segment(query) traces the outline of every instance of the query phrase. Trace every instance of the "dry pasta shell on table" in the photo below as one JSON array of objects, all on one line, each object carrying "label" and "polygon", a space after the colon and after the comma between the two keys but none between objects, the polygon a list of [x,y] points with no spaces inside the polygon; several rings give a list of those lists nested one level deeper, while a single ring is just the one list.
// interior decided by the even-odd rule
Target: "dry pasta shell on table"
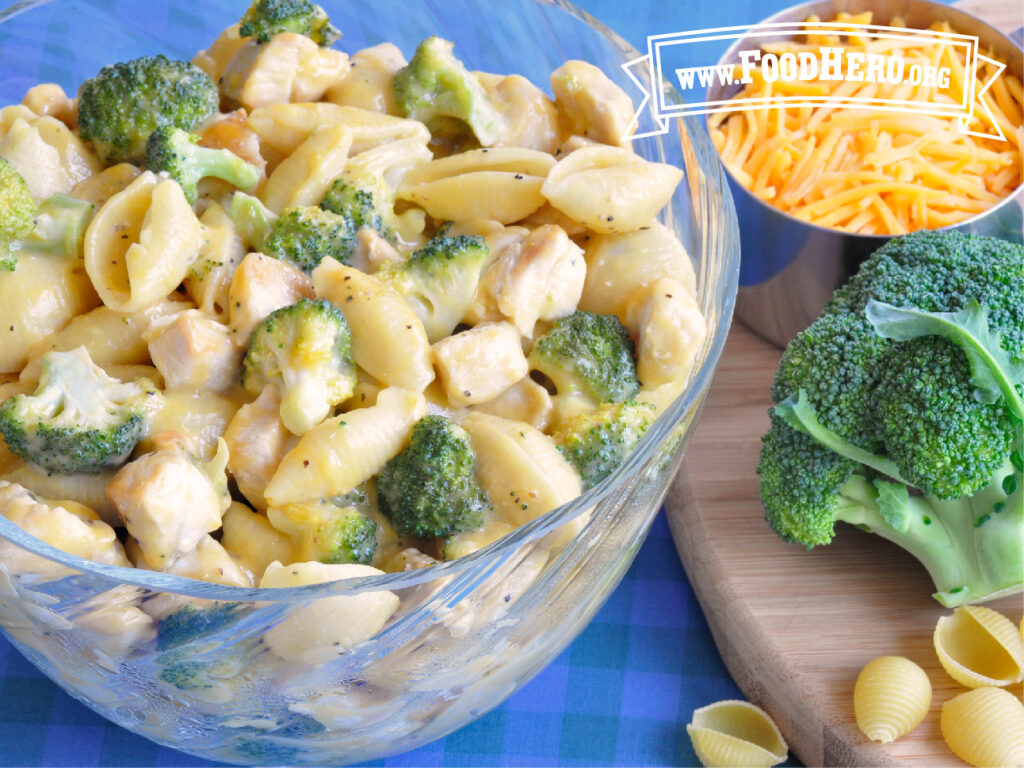
[{"label": "dry pasta shell on table", "polygon": [[495,220],[507,224],[524,218],[542,206],[545,200],[541,192],[545,177],[555,165],[555,159],[547,153],[523,148],[494,147],[469,151],[426,163],[408,171],[397,192],[397,197],[417,204],[437,220],[460,220],[472,217]]},{"label": "dry pasta shell on table", "polygon": [[1024,705],[1014,694],[1000,688],[982,687],[957,695],[943,704],[940,720],[941,732],[949,748],[964,761],[975,766],[1000,766],[1004,768],[1024,768]]},{"label": "dry pasta shell on table", "polygon": [[748,702],[737,700],[724,700],[695,710],[690,723],[686,727],[696,754],[703,766],[772,766],[785,761],[788,754],[788,746],[777,726],[770,716],[760,708]]},{"label": "dry pasta shell on table", "polygon": [[959,683],[970,688],[985,686],[1005,686],[1024,680],[1024,641],[1012,622],[997,611],[981,606],[960,606],[950,615],[938,619],[933,638],[935,649],[942,667]]},{"label": "dry pasta shell on table", "polygon": [[854,690],[854,710],[858,726],[871,740],[883,743],[889,743],[905,735],[919,725],[929,710],[932,698],[932,688],[928,676],[920,666],[905,657],[895,656],[882,656],[868,663],[859,673]]},{"label": "dry pasta shell on table", "polygon": [[541,189],[542,195],[557,209],[596,232],[603,234],[611,234],[634,231],[648,224],[668,202],[683,176],[682,170],[667,164],[649,162],[629,150],[597,144],[577,149],[558,162],[548,175]]}]

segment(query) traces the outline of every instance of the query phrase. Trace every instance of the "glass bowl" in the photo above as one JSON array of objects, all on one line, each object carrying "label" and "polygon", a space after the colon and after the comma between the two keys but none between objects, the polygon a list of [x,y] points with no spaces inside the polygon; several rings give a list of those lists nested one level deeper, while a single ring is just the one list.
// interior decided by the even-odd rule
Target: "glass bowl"
[{"label": "glass bowl", "polygon": [[[647,158],[684,167],[687,175],[662,217],[687,247],[697,273],[699,300],[710,330],[688,387],[649,430],[637,450],[614,474],[576,500],[536,519],[472,555],[425,569],[286,589],[230,588],[158,573],[96,564],[45,545],[0,515],[0,625],[15,647],[73,697],[125,728],[199,757],[237,763],[344,764],[406,751],[447,734],[498,705],[550,661],[582,630],[622,577],[642,543],[690,437],[731,322],[739,265],[739,241],[734,209],[715,151],[698,119],[688,119],[664,136],[636,141],[635,148]],[[322,1],[344,37],[338,46],[349,51],[390,39],[409,55],[421,39],[435,33],[454,41],[458,53],[471,69],[522,74],[546,89],[550,72],[568,58],[590,60],[633,95],[621,64],[639,56],[628,44],[582,12],[563,2],[458,0],[441,3],[392,0]],[[245,2],[154,0],[144,3],[57,0],[18,3],[0,12],[0,105],[17,103],[32,84],[57,81],[69,94],[104,64],[156,52],[187,59],[238,18]],[[399,608],[375,636],[317,666],[282,659],[268,647],[267,633],[287,631],[312,610],[349,610],[385,591],[397,596]],[[140,601],[192,602],[198,609],[175,629],[133,644],[108,624],[122,606]]]}]

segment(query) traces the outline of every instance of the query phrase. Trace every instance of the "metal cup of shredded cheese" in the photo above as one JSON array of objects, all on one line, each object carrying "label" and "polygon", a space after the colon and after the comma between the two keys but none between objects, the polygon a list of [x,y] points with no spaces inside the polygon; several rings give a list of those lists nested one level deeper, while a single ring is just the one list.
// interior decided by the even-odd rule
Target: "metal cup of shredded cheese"
[{"label": "metal cup of shredded cheese", "polygon": [[[709,115],[708,128],[726,168],[739,219],[742,253],[736,316],[758,334],[782,347],[817,317],[834,290],[844,284],[864,259],[893,236],[920,229],[951,229],[1021,242],[1024,204],[1021,153],[1023,51],[1013,41],[973,15],[927,0],[823,0],[794,6],[769,18],[732,46],[719,63],[733,64],[734,84],[713,83],[706,101],[773,96],[789,97],[785,110],[773,106]],[[1003,136],[1003,140],[959,132],[953,103],[971,103],[971,79],[963,61],[973,55],[969,40],[980,41],[974,52],[1007,65],[981,98],[976,92],[969,132]],[[766,25],[787,22],[830,22],[846,26],[810,28],[787,36],[765,36]],[[977,92],[997,68],[980,59]],[[838,102],[798,105],[807,96],[841,98]],[[896,99],[906,106],[893,109]]]}]

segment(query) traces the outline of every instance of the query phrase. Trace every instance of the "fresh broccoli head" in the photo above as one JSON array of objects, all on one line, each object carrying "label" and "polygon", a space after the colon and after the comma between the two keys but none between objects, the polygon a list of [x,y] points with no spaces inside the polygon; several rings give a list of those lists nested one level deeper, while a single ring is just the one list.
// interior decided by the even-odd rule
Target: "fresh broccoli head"
[{"label": "fresh broccoli head", "polygon": [[161,126],[153,131],[147,139],[145,161],[147,169],[156,173],[165,172],[181,186],[187,200],[191,203],[196,200],[198,183],[202,178],[213,177],[225,181],[238,188],[247,189],[255,185],[260,177],[259,169],[226,149],[215,149],[198,146],[199,137],[175,126]]},{"label": "fresh broccoli head", "polygon": [[497,140],[501,127],[499,113],[491,103],[478,79],[453,55],[453,43],[434,36],[422,41],[407,66],[395,74],[393,84],[396,104],[401,115],[424,122],[434,135],[456,133],[468,127],[482,146],[490,146]]},{"label": "fresh broccoli head", "polygon": [[475,297],[478,279],[490,252],[482,237],[464,235],[449,237],[443,231],[404,261],[391,261],[382,265],[375,275],[398,291],[421,320],[431,343],[449,336],[465,315]]},{"label": "fresh broccoli head", "polygon": [[329,564],[346,563],[370,564],[378,546],[378,527],[376,522],[352,506],[337,503],[334,499],[302,503],[289,504],[279,508],[271,507],[268,511],[268,517],[275,528],[289,536],[294,544],[295,560],[299,562],[316,561]]},{"label": "fresh broccoli head", "polygon": [[81,138],[92,142],[100,159],[108,165],[123,161],[139,163],[145,158],[147,140],[155,128],[171,126],[190,131],[208,121],[219,109],[220,97],[216,83],[203,71],[189,62],[168,59],[162,55],[144,57],[104,67],[97,75],[83,83],[78,93],[78,128]]},{"label": "fresh broccoli head", "polygon": [[606,403],[594,410],[584,411],[571,417],[558,425],[552,434],[559,450],[580,474],[584,490],[593,487],[615,470],[635,447],[652,423],[656,415],[656,409],[649,404],[630,401],[623,403]]},{"label": "fresh broccoli head", "polygon": [[324,258],[331,258],[348,265],[354,245],[354,233],[347,218],[315,206],[290,208],[274,220],[262,245],[263,252],[293,264],[309,275]]},{"label": "fresh broccoli head", "polygon": [[62,255],[71,258],[77,257],[81,252],[83,237],[94,208],[93,203],[57,193],[46,200],[36,208],[28,229],[22,236],[5,240],[0,237],[0,269],[14,270],[19,252],[24,251]]},{"label": "fresh broccoli head", "polygon": [[936,599],[948,606],[988,599],[1024,588],[1024,426],[1024,291],[1024,249],[1003,241],[948,232],[924,232],[895,239],[871,256],[829,303],[817,321],[793,340],[783,356],[772,391],[771,429],[764,437],[759,468],[761,495],[769,524],[782,537],[811,547],[831,542],[836,520],[858,525],[897,543],[923,562],[936,584]]},{"label": "fresh broccoli head", "polygon": [[12,452],[50,471],[61,473],[95,473],[124,462],[144,434],[147,423],[147,402],[155,393],[154,386],[145,379],[125,383],[112,378],[92,362],[84,347],[65,352],[52,351],[43,356],[38,388],[32,395],[16,395],[0,403],[0,432]]},{"label": "fresh broccoli head", "polygon": [[36,207],[26,181],[4,158],[0,156],[0,270],[14,270],[16,261],[10,251],[9,244],[31,231]]},{"label": "fresh broccoli head", "polygon": [[298,303],[273,311],[253,331],[243,362],[242,385],[247,392],[256,396],[268,385],[277,385],[281,395],[280,415],[283,423],[293,434],[302,435],[329,415],[331,408],[350,397],[354,390],[356,375],[351,349],[351,334],[344,315],[327,300],[302,299]]},{"label": "fresh broccoli head", "polygon": [[580,310],[558,319],[547,332],[536,340],[528,357],[531,368],[543,374],[553,383],[558,394],[580,393],[597,403],[624,402],[632,398],[639,389],[635,358],[635,346],[626,328],[615,315],[594,313]]},{"label": "fresh broccoli head", "polygon": [[469,435],[453,421],[440,415],[426,415],[415,424],[408,446],[388,463],[377,478],[378,507],[391,521],[400,536],[441,537],[478,528],[483,524],[485,513],[492,508],[490,501],[477,480],[475,470],[476,459]]},{"label": "fresh broccoli head", "polygon": [[341,37],[341,32],[331,24],[328,16],[322,7],[305,0],[255,0],[242,17],[239,28],[239,34],[241,38],[255,37],[258,43],[266,43],[277,33],[288,32],[304,35],[323,47],[329,47]]},{"label": "fresh broccoli head", "polygon": [[320,203],[321,208],[346,218],[353,233],[364,228],[372,228],[391,243],[395,242],[393,203],[389,189],[378,179],[371,178],[353,179],[343,175],[334,181]]}]

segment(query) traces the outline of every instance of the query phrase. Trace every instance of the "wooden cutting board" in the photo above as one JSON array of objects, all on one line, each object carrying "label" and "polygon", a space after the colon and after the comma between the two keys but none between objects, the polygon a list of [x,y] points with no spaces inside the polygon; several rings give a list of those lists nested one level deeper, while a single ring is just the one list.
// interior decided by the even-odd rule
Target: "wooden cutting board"
[{"label": "wooden cutting board", "polygon": [[[779,539],[764,522],[755,469],[759,460],[760,436],[767,428],[768,392],[781,351],[735,322],[685,462],[665,502],[674,539],[726,666],[749,700],[765,708],[778,723],[794,754],[808,766],[863,766],[886,765],[939,766],[963,765],[946,747],[938,727],[941,704],[963,690],[942,669],[933,650],[932,635],[938,617],[950,613],[930,597],[933,587],[927,573],[913,558],[881,538],[840,523],[833,544],[809,551]],[[885,746],[867,741],[854,722],[852,691],[859,670],[879,655],[905,655],[925,668],[935,690],[931,710],[922,725],[901,740]],[[1024,599],[1018,596],[987,604],[1020,623]],[[1020,684],[1011,689],[1020,696]]]}]

